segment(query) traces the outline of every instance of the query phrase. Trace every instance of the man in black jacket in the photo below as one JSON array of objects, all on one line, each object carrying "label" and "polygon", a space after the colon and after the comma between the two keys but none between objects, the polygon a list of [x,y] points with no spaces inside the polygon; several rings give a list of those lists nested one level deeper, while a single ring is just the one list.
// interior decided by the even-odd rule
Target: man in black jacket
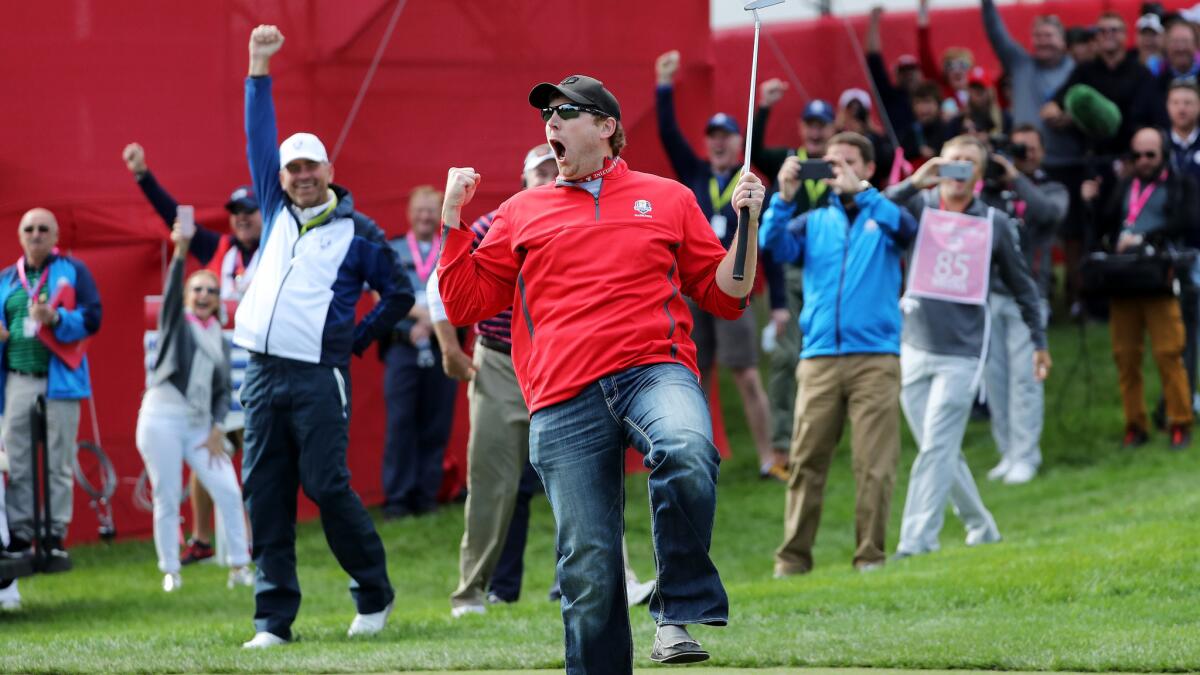
[{"label": "man in black jacket", "polygon": [[[1149,331],[1153,355],[1159,371],[1165,398],[1171,449],[1183,449],[1189,445],[1192,414],[1187,380],[1182,358],[1185,336],[1179,303],[1172,294],[1110,298],[1110,326],[1114,357],[1118,370],[1126,425],[1123,446],[1129,448],[1140,446],[1148,440],[1148,425],[1143,392],[1141,369],[1144,333]],[[1131,142],[1133,175],[1119,181],[1097,213],[1097,227],[1103,241],[1115,253],[1134,253],[1152,247],[1160,251],[1187,241],[1200,215],[1196,183],[1192,178],[1174,170],[1166,156],[1168,147],[1165,135],[1156,128],[1145,127],[1135,133]],[[1084,201],[1094,202],[1100,194],[1100,181],[1088,180],[1080,189]]]},{"label": "man in black jacket", "polygon": [[[671,50],[656,58],[656,111],[660,140],[679,181],[689,187],[723,245],[730,249],[737,230],[738,215],[733,206],[732,193],[741,173],[743,138],[737,122],[724,113],[716,113],[705,126],[707,159],[697,156],[678,125],[674,104],[674,79],[680,64],[679,51]],[[705,312],[689,300],[694,325],[692,336],[697,346],[697,358],[706,390],[716,366],[728,366],[741,396],[748,426],[760,460],[760,477],[786,481],[786,445],[771,447],[771,412],[758,368],[758,335],[753,313],[745,313],[738,320],[726,321]],[[784,292],[784,273],[768,256],[764,256],[763,271],[768,283],[772,319],[778,330],[789,320]]]}]

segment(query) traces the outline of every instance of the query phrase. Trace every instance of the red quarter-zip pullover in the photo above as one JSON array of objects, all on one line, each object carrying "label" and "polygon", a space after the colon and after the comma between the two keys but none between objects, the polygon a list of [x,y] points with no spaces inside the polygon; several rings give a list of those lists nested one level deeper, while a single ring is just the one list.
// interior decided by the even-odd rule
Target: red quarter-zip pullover
[{"label": "red quarter-zip pullover", "polygon": [[629,169],[619,158],[603,178],[598,198],[580,186],[560,183],[519,192],[501,205],[482,244],[471,254],[472,233],[462,223],[448,234],[438,270],[439,287],[449,320],[456,325],[469,325],[513,306],[513,364],[530,412],[571,398],[605,375],[642,365],[677,362],[698,374],[695,345],[690,337],[692,319],[683,295],[693,298],[705,311],[730,320],[740,316],[746,300],[727,295],[717,287],[716,271],[726,253],[688,188],[674,181]]}]

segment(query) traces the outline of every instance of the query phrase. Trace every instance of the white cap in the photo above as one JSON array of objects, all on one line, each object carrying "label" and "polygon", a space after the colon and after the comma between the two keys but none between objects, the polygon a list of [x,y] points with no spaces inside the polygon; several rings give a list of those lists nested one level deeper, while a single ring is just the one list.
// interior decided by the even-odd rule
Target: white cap
[{"label": "white cap", "polygon": [[328,164],[328,157],[325,147],[318,137],[310,133],[301,132],[292,135],[282,142],[280,146],[280,166],[285,167],[291,162],[297,159],[305,159]]},{"label": "white cap", "polygon": [[546,161],[556,159],[552,147],[547,144],[542,144],[530,150],[527,154],[524,160],[522,173],[527,172],[537,167]]},{"label": "white cap", "polygon": [[1164,28],[1162,24],[1161,19],[1157,14],[1152,13],[1148,13],[1141,16],[1136,23],[1136,27],[1139,32],[1143,30],[1149,30],[1160,35],[1164,32]]},{"label": "white cap", "polygon": [[838,104],[839,109],[844,108],[852,101],[858,101],[863,108],[869,112],[872,108],[872,103],[870,94],[864,90],[859,88],[849,88],[842,92]]}]

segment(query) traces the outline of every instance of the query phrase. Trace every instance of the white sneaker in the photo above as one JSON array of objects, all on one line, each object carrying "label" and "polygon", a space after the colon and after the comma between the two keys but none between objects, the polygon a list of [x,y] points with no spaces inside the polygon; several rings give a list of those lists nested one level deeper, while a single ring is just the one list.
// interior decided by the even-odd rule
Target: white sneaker
[{"label": "white sneaker", "polygon": [[993,523],[989,527],[973,530],[969,530],[966,536],[965,542],[967,546],[976,546],[1001,542],[1002,538],[998,529]]},{"label": "white sneaker", "polygon": [[21,600],[18,588],[18,581],[14,579],[8,586],[0,590],[0,610],[5,612],[18,611],[21,607]]},{"label": "white sneaker", "polygon": [[239,586],[248,587],[253,587],[255,583],[255,572],[248,566],[244,566],[239,568],[234,568],[230,570],[227,581],[227,588],[233,589]]},{"label": "white sneaker", "polygon": [[470,614],[477,614],[479,615],[486,614],[487,609],[484,605],[478,604],[469,604],[467,605],[461,605],[453,607],[451,613],[452,618],[458,619]]},{"label": "white sneaker", "polygon": [[172,572],[164,575],[162,582],[162,589],[164,592],[171,593],[180,589],[183,584],[181,576],[178,572]]},{"label": "white sneaker", "polygon": [[1029,463],[1023,462],[1016,462],[1003,478],[1003,483],[1009,485],[1016,485],[1028,483],[1037,475],[1037,467]]},{"label": "white sneaker", "polygon": [[628,604],[630,608],[648,602],[655,588],[656,583],[655,580],[649,580],[645,582],[640,582],[631,579],[627,581],[626,587]]},{"label": "white sneaker", "polygon": [[381,611],[369,614],[356,614],[347,632],[347,636],[370,635],[378,633],[383,629],[392,610],[395,601],[391,602]]},{"label": "white sneaker", "polygon": [[283,639],[272,633],[264,631],[260,631],[252,639],[242,644],[242,648],[247,649],[256,649],[269,648],[287,644],[288,640]]},{"label": "white sneaker", "polygon": [[995,481],[1003,479],[1012,468],[1014,464],[1006,458],[1000,461],[995,467],[988,471],[987,476],[987,480]]}]

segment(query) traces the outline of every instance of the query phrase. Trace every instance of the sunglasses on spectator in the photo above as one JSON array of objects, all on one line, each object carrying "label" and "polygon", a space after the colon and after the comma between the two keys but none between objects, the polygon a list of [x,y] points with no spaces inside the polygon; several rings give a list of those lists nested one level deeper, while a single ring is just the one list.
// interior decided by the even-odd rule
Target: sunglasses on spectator
[{"label": "sunglasses on spectator", "polygon": [[584,112],[599,116],[606,117],[610,116],[596,108],[567,103],[554,106],[546,107],[541,109],[541,116],[544,122],[548,122],[555,113],[558,113],[559,117],[564,120],[574,119]]},{"label": "sunglasses on spectator", "polygon": [[196,294],[201,294],[206,293],[212,295],[218,294],[219,290],[218,288],[211,286],[194,286],[189,290]]},{"label": "sunglasses on spectator", "polygon": [[1159,157],[1159,153],[1154,151],[1149,152],[1132,152],[1131,156],[1133,160],[1148,159],[1155,159]]},{"label": "sunglasses on spectator", "polygon": [[33,233],[35,230],[40,233],[46,233],[50,232],[51,228],[47,225],[42,224],[40,225],[28,225],[23,227],[22,230],[24,233],[29,234]]},{"label": "sunglasses on spectator", "polygon": [[1124,26],[1098,26],[1095,31],[1099,34],[1111,34],[1122,33],[1126,30]]}]

